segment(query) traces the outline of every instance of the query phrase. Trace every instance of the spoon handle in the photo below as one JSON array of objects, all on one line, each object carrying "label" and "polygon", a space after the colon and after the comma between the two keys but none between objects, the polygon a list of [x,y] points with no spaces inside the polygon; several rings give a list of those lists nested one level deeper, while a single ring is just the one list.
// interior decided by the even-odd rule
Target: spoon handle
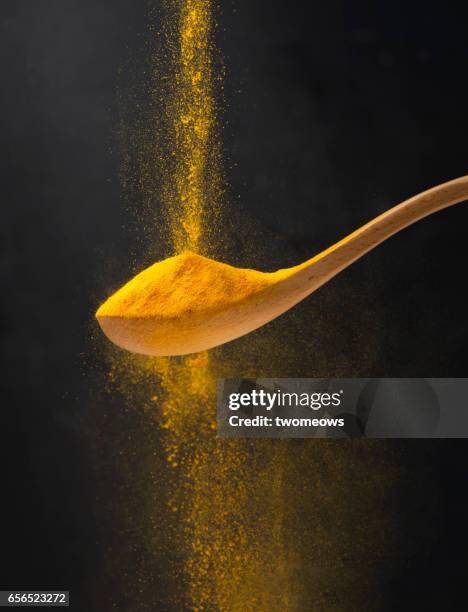
[{"label": "spoon handle", "polygon": [[468,199],[468,176],[464,176],[434,187],[415,196],[395,206],[358,229],[316,256],[295,268],[294,276],[300,284],[307,283],[307,294],[313,291],[368,252],[391,236],[419,220],[437,211]]}]

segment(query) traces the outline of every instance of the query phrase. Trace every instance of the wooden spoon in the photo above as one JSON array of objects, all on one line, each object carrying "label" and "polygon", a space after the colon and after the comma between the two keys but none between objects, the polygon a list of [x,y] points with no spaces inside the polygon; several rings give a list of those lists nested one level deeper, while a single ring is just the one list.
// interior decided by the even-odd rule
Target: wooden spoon
[{"label": "wooden spoon", "polygon": [[238,338],[273,320],[309,295],[341,271],[392,235],[434,212],[462,201],[468,198],[468,175],[435,187],[417,195],[392,208],[303,264],[269,273],[237,268],[188,252],[159,262],[139,274],[114,294],[98,309],[96,316],[101,327],[108,338],[117,345],[130,351],[148,355],[181,355],[205,350]]}]

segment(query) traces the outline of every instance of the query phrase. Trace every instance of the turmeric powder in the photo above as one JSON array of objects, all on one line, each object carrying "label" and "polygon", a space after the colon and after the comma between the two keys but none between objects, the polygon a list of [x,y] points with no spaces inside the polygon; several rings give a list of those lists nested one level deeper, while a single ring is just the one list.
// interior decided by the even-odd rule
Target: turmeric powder
[{"label": "turmeric powder", "polygon": [[205,219],[206,205],[209,200],[208,181],[213,180],[210,160],[214,146],[213,131],[216,116],[213,84],[211,50],[212,6],[211,0],[185,0],[180,7],[180,36],[173,96],[169,118],[174,132],[173,136],[178,163],[175,169],[174,179],[176,190],[175,196],[176,207],[168,206],[173,216],[171,224],[173,239],[177,252],[187,248],[199,251],[202,246],[202,234],[206,234]]},{"label": "turmeric powder", "polygon": [[104,332],[116,344],[131,351],[151,355],[188,354],[220,343],[219,334],[225,335],[230,323],[225,311],[237,311],[238,315],[244,312],[246,304],[253,304],[252,300],[276,281],[275,275],[248,269],[239,269],[187,251],[182,254],[154,264],[137,275],[113,295],[98,309],[96,316]]}]

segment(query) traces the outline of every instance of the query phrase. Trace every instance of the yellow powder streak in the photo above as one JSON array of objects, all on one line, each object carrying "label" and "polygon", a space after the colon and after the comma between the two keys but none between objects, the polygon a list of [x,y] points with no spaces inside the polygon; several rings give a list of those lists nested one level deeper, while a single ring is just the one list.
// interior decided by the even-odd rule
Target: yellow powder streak
[{"label": "yellow powder streak", "polygon": [[[283,504],[281,490],[284,447],[263,443],[257,452],[255,443],[216,439],[216,366],[207,352],[181,359],[168,358],[148,360],[159,377],[162,395],[158,420],[165,433],[164,442],[168,465],[179,476],[167,506],[176,515],[183,535],[178,544],[184,558],[185,594],[189,609],[196,611],[215,610],[226,612],[250,610],[296,610],[298,595],[292,595],[288,568],[290,559],[285,559],[282,534]],[[174,152],[173,177],[166,175],[165,180],[174,183],[165,185],[167,211],[174,250],[177,254],[187,250],[196,252],[213,251],[216,245],[207,243],[212,235],[205,218],[214,218],[213,184],[221,182],[216,133],[216,107],[213,90],[212,47],[212,0],[180,0],[177,4],[179,21],[178,42],[173,44],[176,76],[167,115],[172,128]],[[251,453],[263,464],[256,473],[251,474]],[[246,291],[250,290],[250,275],[245,283]],[[169,201],[176,194],[176,203]],[[251,518],[252,509],[258,518]]]},{"label": "yellow powder streak", "polygon": [[175,179],[180,209],[175,211],[180,217],[172,221],[172,233],[175,248],[177,252],[188,249],[198,252],[202,236],[206,193],[207,154],[214,122],[214,104],[212,86],[212,75],[210,45],[211,25],[211,0],[185,0],[180,9],[180,36],[178,69],[176,73],[174,100],[176,111],[173,116],[174,124],[176,157]]}]

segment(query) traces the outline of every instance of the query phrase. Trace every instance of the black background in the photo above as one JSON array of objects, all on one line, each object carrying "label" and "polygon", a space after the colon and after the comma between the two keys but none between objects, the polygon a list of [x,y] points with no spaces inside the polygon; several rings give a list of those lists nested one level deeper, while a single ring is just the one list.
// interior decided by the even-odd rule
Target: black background
[{"label": "black background", "polygon": [[[100,554],[99,531],[92,511],[95,493],[90,461],[79,425],[91,380],[82,364],[82,355],[88,351],[87,328],[105,286],[103,267],[111,253],[123,258],[130,242],[118,179],[120,156],[114,140],[118,118],[118,88],[125,89],[127,75],[121,68],[146,53],[142,40],[147,24],[146,2],[136,0],[3,0],[1,4],[2,144],[1,305],[1,482],[0,589],[68,588],[73,591],[76,609],[91,610],[92,575]],[[468,109],[466,16],[455,4],[426,1],[287,2],[257,0],[226,3],[218,15],[218,42],[227,67],[225,145],[231,193],[257,224],[288,243],[298,262],[400,200],[434,184],[468,173]],[[385,333],[372,371],[362,371],[361,376],[466,376],[468,327],[465,293],[467,206],[462,204],[425,221],[395,237],[349,272],[350,283],[372,275]],[[459,609],[468,573],[467,489],[466,446],[463,440],[431,442],[431,460],[440,475],[440,513],[429,555],[416,550],[412,564],[389,576],[388,608]],[[406,442],[408,453],[423,454],[430,443]]]}]

